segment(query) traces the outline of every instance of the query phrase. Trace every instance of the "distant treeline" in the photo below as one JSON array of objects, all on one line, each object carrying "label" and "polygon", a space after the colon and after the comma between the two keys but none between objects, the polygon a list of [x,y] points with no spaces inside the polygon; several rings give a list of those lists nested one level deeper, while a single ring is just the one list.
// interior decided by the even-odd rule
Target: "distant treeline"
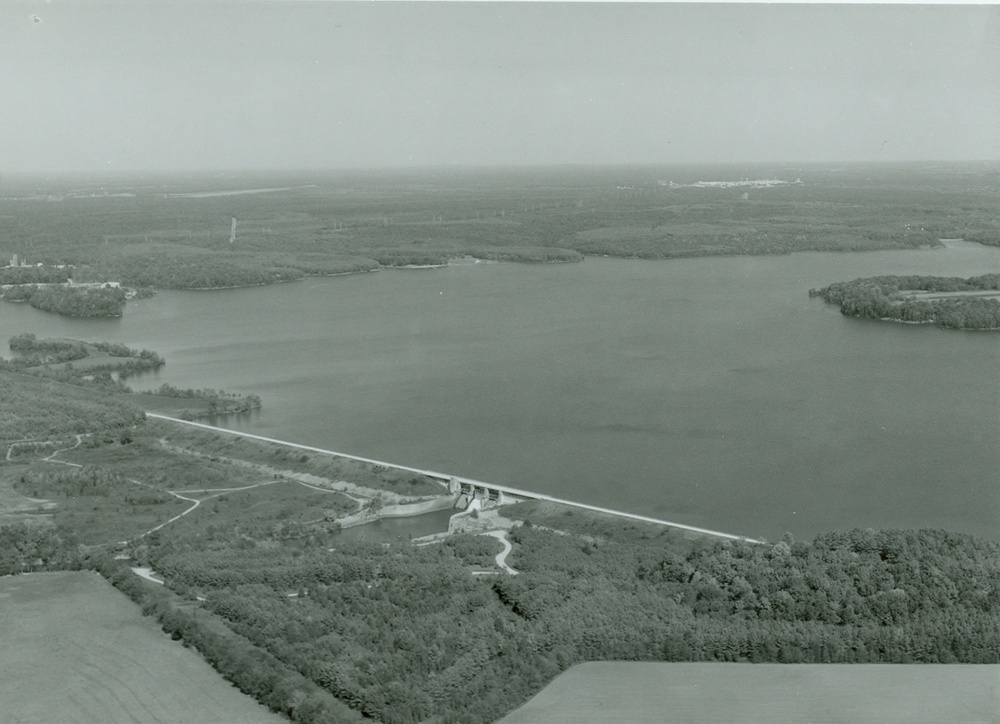
[{"label": "distant treeline", "polygon": [[879,276],[838,283],[819,289],[810,289],[809,296],[818,296],[831,303],[838,304],[843,314],[851,316],[914,323],[931,323],[944,327],[959,329],[1000,329],[1000,298],[957,295],[952,297],[933,299],[922,298],[917,292],[935,293],[992,291],[1000,289],[1000,274],[988,274],[969,278],[925,276]]},{"label": "distant treeline", "polygon": [[71,275],[72,270],[66,267],[60,268],[53,266],[33,266],[21,267],[0,267],[0,285],[53,284],[61,284],[67,282]]},{"label": "distant treeline", "polygon": [[379,265],[387,267],[416,266],[434,266],[448,264],[450,260],[460,257],[472,257],[481,260],[529,263],[574,262],[583,261],[583,254],[571,249],[547,247],[518,247],[504,248],[488,247],[482,248],[472,247],[466,248],[413,250],[409,249],[372,249],[367,251]]},{"label": "distant treeline", "polygon": [[[74,201],[45,204],[12,201],[18,212],[0,220],[0,252],[24,254],[47,264],[73,264],[76,281],[116,280],[128,286],[198,289],[257,285],[297,279],[309,274],[334,274],[411,265],[438,265],[458,257],[527,262],[574,261],[588,254],[650,259],[714,255],[779,254],[807,250],[847,251],[936,247],[941,238],[960,238],[995,245],[1000,242],[994,195],[981,170],[970,165],[937,172],[909,166],[829,170],[818,167],[788,171],[803,176],[803,183],[762,190],[672,188],[664,182],[675,169],[536,169],[481,171],[442,175],[437,173],[350,175],[284,193],[181,199],[150,191],[129,199],[88,199],[85,215]],[[236,239],[230,244],[230,215],[239,217]],[[13,272],[26,278],[39,272]]]},{"label": "distant treeline", "polygon": [[159,253],[151,255],[132,255],[104,258],[85,273],[100,278],[113,278],[131,286],[163,288],[168,289],[209,289],[254,286],[301,279],[305,274],[300,270],[287,266],[273,266],[264,261],[247,258],[243,255],[221,254],[189,254],[181,253],[174,255]]}]

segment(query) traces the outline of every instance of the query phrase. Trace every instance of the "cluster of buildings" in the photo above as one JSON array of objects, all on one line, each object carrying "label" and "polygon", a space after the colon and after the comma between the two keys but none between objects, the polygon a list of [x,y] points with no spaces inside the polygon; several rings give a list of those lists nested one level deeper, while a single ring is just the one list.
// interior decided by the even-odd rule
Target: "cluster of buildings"
[{"label": "cluster of buildings", "polygon": [[678,184],[671,181],[659,180],[657,185],[672,188],[732,188],[736,187],[769,188],[779,186],[795,184],[802,184],[801,178],[797,178],[794,182],[777,179],[759,179],[755,180],[745,179],[738,181],[699,181],[692,184]]},{"label": "cluster of buildings", "polygon": [[[40,262],[34,265],[30,264],[26,260],[22,259],[21,260],[15,252],[10,259],[10,263],[3,268],[31,268],[32,266],[39,267],[44,267],[45,265]],[[68,267],[64,264],[58,264],[56,265],[50,265],[54,268],[63,269]]]}]

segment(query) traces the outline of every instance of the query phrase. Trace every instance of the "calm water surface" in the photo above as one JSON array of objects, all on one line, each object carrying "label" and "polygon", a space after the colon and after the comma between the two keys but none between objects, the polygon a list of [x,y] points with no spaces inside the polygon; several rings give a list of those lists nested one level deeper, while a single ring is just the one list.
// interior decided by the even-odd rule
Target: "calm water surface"
[{"label": "calm water surface", "polygon": [[216,387],[260,394],[266,407],[258,416],[228,424],[263,435],[536,490],[581,501],[772,540],[787,530],[802,538],[823,530],[858,527],[939,527],[996,537],[1000,528],[1000,335],[854,320],[806,293],[812,287],[873,274],[969,275],[1000,271],[1000,249],[960,243],[946,250],[641,261],[593,258],[571,265],[480,264],[306,280],[296,284],[213,292],[161,292],[154,299],[131,303],[121,320],[68,320],[10,303],[0,306],[0,337],[21,333],[118,341],[159,351],[169,362],[146,386]]}]

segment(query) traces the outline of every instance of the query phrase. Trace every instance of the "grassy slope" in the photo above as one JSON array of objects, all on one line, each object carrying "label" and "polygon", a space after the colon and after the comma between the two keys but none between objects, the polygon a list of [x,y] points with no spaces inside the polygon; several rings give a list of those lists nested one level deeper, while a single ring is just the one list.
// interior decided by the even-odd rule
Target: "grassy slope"
[{"label": "grassy slope", "polygon": [[62,573],[0,578],[0,592],[4,613],[0,629],[0,693],[4,721],[181,722],[243,722],[247,724],[284,721],[226,683],[194,652],[169,639],[129,601],[94,573]]}]

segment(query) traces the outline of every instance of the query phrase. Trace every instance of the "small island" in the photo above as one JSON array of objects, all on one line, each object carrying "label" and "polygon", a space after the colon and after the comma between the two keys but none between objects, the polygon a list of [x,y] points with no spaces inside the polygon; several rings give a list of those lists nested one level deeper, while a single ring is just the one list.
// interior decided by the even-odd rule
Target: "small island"
[{"label": "small island", "polygon": [[930,324],[953,329],[982,330],[1000,330],[1000,274],[988,274],[969,278],[928,276],[882,276],[856,279],[852,281],[836,283],[820,289],[810,289],[809,294],[839,305],[842,314],[858,317],[917,324]]}]

